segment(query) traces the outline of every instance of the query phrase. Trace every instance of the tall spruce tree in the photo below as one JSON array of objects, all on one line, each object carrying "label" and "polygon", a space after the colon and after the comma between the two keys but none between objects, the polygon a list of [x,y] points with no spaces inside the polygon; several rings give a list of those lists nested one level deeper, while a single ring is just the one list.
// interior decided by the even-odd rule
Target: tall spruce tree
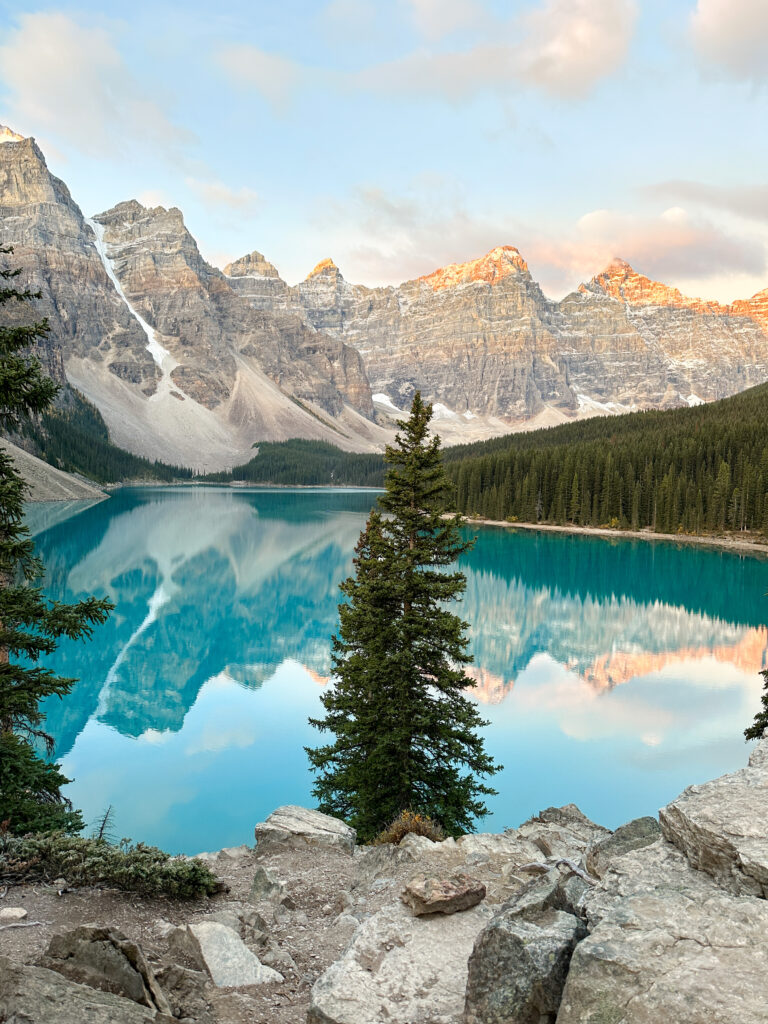
[{"label": "tall spruce tree", "polygon": [[[92,597],[72,605],[46,601],[38,584],[44,570],[23,521],[23,504],[26,488],[8,452],[0,450],[0,823],[13,834],[54,830],[77,831],[83,827],[81,817],[61,795],[61,787],[68,782],[56,765],[50,763],[37,752],[40,745],[52,753],[53,740],[42,728],[43,717],[39,706],[44,697],[67,695],[75,680],[59,677],[51,670],[38,664],[40,657],[53,653],[62,635],[75,639],[89,637],[94,625],[104,622],[112,605]],[[28,353],[29,347],[49,332],[46,320],[19,326],[11,314],[0,325],[0,431],[15,432],[26,418],[50,408],[59,387],[44,374],[38,361]],[[24,303],[38,296],[13,286],[19,270],[0,269],[0,311],[10,303]],[[0,254],[8,255],[13,249],[0,246]]]},{"label": "tall spruce tree", "polygon": [[757,739],[762,738],[763,734],[768,728],[768,668],[760,673],[764,680],[764,686],[761,698],[762,708],[756,715],[752,725],[747,728],[744,733],[746,740]]},{"label": "tall spruce tree", "polygon": [[445,607],[463,594],[466,584],[463,572],[446,570],[473,542],[461,539],[459,515],[446,516],[452,490],[442,465],[439,437],[428,435],[432,409],[416,393],[408,420],[399,422],[394,446],[386,448],[386,489],[360,537],[354,559],[355,575],[340,585],[347,602],[340,605],[340,629],[333,641],[334,685],[322,696],[326,717],[309,721],[319,729],[335,734],[334,742],[306,750],[317,776],[314,792],[321,810],[344,818],[368,841],[405,809],[436,819],[450,836],[471,830],[474,819],[488,813],[482,798],[495,792],[478,779],[500,770],[486,751],[478,731],[485,723],[464,691],[475,684],[464,669],[472,659],[467,652],[466,623]]}]

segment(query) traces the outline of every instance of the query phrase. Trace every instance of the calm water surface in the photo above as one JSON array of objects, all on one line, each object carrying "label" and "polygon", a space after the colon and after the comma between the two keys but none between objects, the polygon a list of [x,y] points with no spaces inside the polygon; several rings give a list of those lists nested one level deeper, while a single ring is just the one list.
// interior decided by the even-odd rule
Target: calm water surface
[{"label": "calm water surface", "polygon": [[[112,804],[119,834],[188,853],[251,841],[253,825],[281,803],[311,804],[311,782],[303,747],[318,741],[306,718],[321,713],[319,701],[330,672],[329,640],[337,624],[338,583],[350,572],[353,547],[375,497],[371,492],[155,488],[124,490],[94,507],[31,506],[28,521],[48,570],[47,594],[69,601],[91,593],[112,598],[117,608],[89,645],[64,642],[49,663],[61,674],[80,678],[69,698],[46,703],[47,722],[66,775],[74,780],[67,793],[89,821]],[[483,829],[500,830],[549,805],[576,802],[590,817],[609,826],[655,811],[686,785],[741,766],[747,754],[741,733],[757,709],[768,645],[765,625],[768,562],[727,553],[648,543],[484,528],[461,565],[469,580],[461,612],[471,626],[476,699],[483,705],[488,749],[503,766]]]}]

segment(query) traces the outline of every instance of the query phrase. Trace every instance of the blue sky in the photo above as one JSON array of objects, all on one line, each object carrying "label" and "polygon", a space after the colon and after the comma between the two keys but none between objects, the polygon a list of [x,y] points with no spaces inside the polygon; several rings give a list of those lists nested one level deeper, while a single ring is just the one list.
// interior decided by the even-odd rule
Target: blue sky
[{"label": "blue sky", "polygon": [[114,3],[38,4],[0,0],[0,122],[38,139],[52,170],[66,181],[87,216],[127,199],[180,207],[206,258],[219,265],[257,248],[293,283],[305,276],[319,260],[331,255],[348,280],[370,284],[398,282],[505,244],[517,245],[548,293],[559,296],[600,270],[612,256],[624,256],[640,271],[694,294],[728,301],[768,287],[768,2],[764,0],[377,0],[337,0],[234,3]]}]

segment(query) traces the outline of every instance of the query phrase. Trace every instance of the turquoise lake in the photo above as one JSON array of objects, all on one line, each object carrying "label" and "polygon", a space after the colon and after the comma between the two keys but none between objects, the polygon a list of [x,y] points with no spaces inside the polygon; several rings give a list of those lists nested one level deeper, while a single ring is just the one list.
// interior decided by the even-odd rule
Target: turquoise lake
[{"label": "turquoise lake", "polygon": [[[66,775],[74,780],[66,791],[89,823],[112,804],[117,834],[187,854],[252,841],[254,824],[282,803],[312,805],[310,776],[303,748],[318,741],[306,718],[321,712],[320,696],[330,680],[330,637],[336,628],[339,583],[350,571],[353,548],[376,494],[357,490],[255,490],[157,487],[118,490],[110,499],[92,506],[31,505],[27,519],[47,568],[46,592],[67,601],[92,593],[110,597],[117,608],[90,643],[63,642],[49,663],[60,673],[80,679],[69,697],[46,703],[47,724]],[[589,817],[612,828],[636,815],[653,814],[687,785],[743,766],[749,753],[741,735],[757,709],[768,652],[768,561],[719,551],[675,545],[480,527],[475,548],[460,562],[469,582],[460,612],[471,625],[476,699],[482,704],[488,750],[503,764],[482,830],[499,831],[546,807],[575,801]]]}]

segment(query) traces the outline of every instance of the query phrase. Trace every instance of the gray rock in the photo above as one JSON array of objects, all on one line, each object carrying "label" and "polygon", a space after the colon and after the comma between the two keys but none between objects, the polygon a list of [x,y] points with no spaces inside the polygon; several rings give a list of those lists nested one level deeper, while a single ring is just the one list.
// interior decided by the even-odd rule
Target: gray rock
[{"label": "gray rock", "polygon": [[260,960],[265,965],[284,975],[292,972],[296,973],[296,965],[290,953],[285,949],[273,941],[269,941],[267,945],[266,951],[260,954]]},{"label": "gray rock", "polygon": [[588,873],[597,878],[601,878],[614,859],[634,850],[651,844],[657,840],[661,834],[661,826],[656,818],[648,816],[633,820],[621,826],[613,833],[595,843],[587,852],[586,865]]},{"label": "gray rock", "polygon": [[535,914],[535,919],[528,919],[511,908],[498,913],[477,939],[469,961],[464,1018],[465,1024],[538,1024],[555,1021],[573,950],[586,932],[585,924],[573,915],[549,908]]},{"label": "gray rock", "polygon": [[207,970],[217,987],[238,987],[283,982],[282,975],[261,963],[258,957],[247,948],[236,931],[220,923],[203,921],[193,923],[177,930],[172,936],[173,946],[189,956],[199,969]]},{"label": "gray rock", "polygon": [[722,887],[735,894],[768,897],[768,740],[762,739],[753,751],[746,768],[698,786],[690,787],[658,813],[664,837],[683,852],[692,866],[712,876]]},{"label": "gray rock", "polygon": [[578,916],[584,916],[581,906],[584,895],[589,891],[589,884],[578,876],[556,868],[549,869],[546,875],[534,878],[503,907],[504,911],[509,911],[512,916],[518,916],[535,922],[545,911],[554,910]]},{"label": "gray rock", "polygon": [[316,811],[293,805],[286,805],[277,809],[263,822],[256,825],[255,836],[259,855],[268,851],[291,849],[303,849],[307,847],[320,847],[337,849],[352,853],[355,847],[356,832],[340,820]]},{"label": "gray rock", "polygon": [[534,860],[567,858],[578,862],[584,858],[588,849],[603,839],[611,835],[610,831],[591,821],[573,803],[559,808],[552,807],[544,810],[509,833],[526,840],[531,844],[536,852]]},{"label": "gray rock", "polygon": [[490,917],[483,904],[461,914],[449,916],[437,915],[415,918],[399,902],[375,914],[360,925],[345,953],[314,983],[307,1024],[420,1024],[452,1024],[460,1019],[464,1001],[468,959],[476,937]]},{"label": "gray rock", "polygon": [[246,859],[254,853],[253,849],[244,844],[236,847],[224,848],[219,851],[219,859],[225,861],[231,861],[238,862]]},{"label": "gray rock", "polygon": [[615,859],[600,884],[584,900],[592,933],[575,948],[556,1024],[764,1024],[766,1017],[765,979],[768,974],[768,902],[762,899],[733,896],[723,891],[706,875],[693,869],[682,854],[668,843],[661,841]]},{"label": "gray rock", "polygon": [[55,971],[76,982],[124,997],[165,1014],[171,1014],[170,1006],[157,980],[140,947],[116,929],[86,925],[53,936],[42,961],[43,966]]},{"label": "gray rock", "polygon": [[437,913],[450,914],[466,910],[478,904],[485,898],[486,888],[483,883],[462,873],[444,879],[422,877],[410,880],[402,895],[403,902],[410,907],[415,916]]},{"label": "gray rock", "polygon": [[108,992],[100,991],[71,981],[56,972],[39,967],[23,966],[12,963],[8,958],[0,957],[0,1018],[8,1024],[160,1024],[173,1024],[173,1017],[157,1014],[154,1010]]},{"label": "gray rock", "polygon": [[356,932],[359,925],[359,921],[349,913],[343,913],[338,916],[331,925],[331,934],[336,940],[346,944],[352,939]]},{"label": "gray rock", "polygon": [[280,901],[284,895],[285,891],[285,884],[266,868],[259,866],[255,873],[250,892],[251,898],[256,901],[273,899]]},{"label": "gray rock", "polygon": [[175,1018],[191,1018],[198,1024],[216,1024],[205,992],[210,983],[208,975],[201,971],[191,970],[176,964],[167,964],[157,969],[156,976],[166,994]]}]

